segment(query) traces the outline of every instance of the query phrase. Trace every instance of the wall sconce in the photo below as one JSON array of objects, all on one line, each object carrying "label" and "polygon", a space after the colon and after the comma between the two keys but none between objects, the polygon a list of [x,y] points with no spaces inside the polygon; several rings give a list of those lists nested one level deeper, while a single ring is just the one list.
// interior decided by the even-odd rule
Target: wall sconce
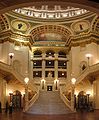
[{"label": "wall sconce", "polygon": [[92,56],[92,54],[89,54],[89,53],[85,55],[88,60],[88,67],[89,65],[89,61]]},{"label": "wall sconce", "polygon": [[14,55],[14,53],[9,53],[10,61],[10,65],[12,65],[12,59]]},{"label": "wall sconce", "polygon": [[14,53],[9,53],[10,60],[11,59],[12,59],[14,55]]}]

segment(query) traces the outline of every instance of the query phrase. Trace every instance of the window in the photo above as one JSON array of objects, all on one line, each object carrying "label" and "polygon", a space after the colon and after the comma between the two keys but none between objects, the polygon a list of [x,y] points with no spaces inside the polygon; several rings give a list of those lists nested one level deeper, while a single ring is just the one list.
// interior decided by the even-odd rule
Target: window
[{"label": "window", "polygon": [[46,60],[46,68],[54,68],[54,60]]},{"label": "window", "polygon": [[67,68],[67,62],[65,61],[58,61],[58,68],[65,69]]},{"label": "window", "polygon": [[34,57],[42,57],[42,52],[38,50],[36,51],[34,51]]},{"label": "window", "polygon": [[58,78],[62,78],[60,77],[66,78],[67,76],[67,75],[66,71],[58,71]]},{"label": "window", "polygon": [[50,50],[46,52],[46,57],[54,57],[54,54],[55,52],[51,50]]},{"label": "window", "polygon": [[66,58],[66,53],[61,51],[58,53],[58,57]]},{"label": "window", "polygon": [[33,71],[33,78],[36,77],[42,77],[42,71]]},{"label": "window", "polygon": [[33,68],[42,68],[42,61],[40,60],[34,60],[33,63]]}]

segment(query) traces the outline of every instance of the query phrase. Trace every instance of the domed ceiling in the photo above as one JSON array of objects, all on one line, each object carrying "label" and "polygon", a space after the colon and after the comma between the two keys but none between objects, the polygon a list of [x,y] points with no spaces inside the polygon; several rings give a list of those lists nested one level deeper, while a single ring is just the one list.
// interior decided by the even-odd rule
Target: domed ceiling
[{"label": "domed ceiling", "polygon": [[[14,40],[12,41],[19,43],[19,42],[30,45],[30,46],[34,47],[43,46],[47,47],[51,46],[60,47],[65,47],[65,48],[71,45],[71,41],[76,40],[73,38],[77,37],[78,38],[80,42],[81,40],[79,37],[79,36],[86,35],[90,33],[91,33],[92,27],[94,28],[98,22],[93,22],[94,21],[96,16],[96,14],[87,10],[80,8],[73,7],[69,6],[65,7],[65,8],[60,5],[55,5],[52,7],[51,7],[47,5],[42,5],[38,7],[36,6],[35,6],[19,8],[9,11],[1,16],[1,20],[5,21],[0,25],[4,26],[4,25],[9,27],[6,27],[2,28],[3,34],[0,34],[1,38],[6,34],[8,34],[7,38],[8,36],[11,40],[10,41]],[[95,26],[93,26],[91,25],[94,23],[95,25]],[[8,31],[10,31],[9,34],[8,33]],[[7,31],[6,29],[4,28],[7,28]]]},{"label": "domed ceiling", "polygon": [[69,18],[82,15],[87,13],[90,12],[84,9],[78,8],[77,8],[69,6],[65,7],[67,8],[63,8],[59,5],[55,5],[52,9],[52,6],[51,8],[47,5],[42,5],[42,6],[38,8],[35,6],[20,8],[13,10],[13,12],[26,16],[35,18],[48,19],[56,19],[65,18]]}]

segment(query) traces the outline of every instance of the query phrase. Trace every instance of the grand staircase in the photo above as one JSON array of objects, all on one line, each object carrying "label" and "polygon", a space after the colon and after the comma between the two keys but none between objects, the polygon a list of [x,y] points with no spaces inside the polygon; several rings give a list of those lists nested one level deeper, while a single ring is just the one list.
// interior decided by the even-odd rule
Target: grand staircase
[{"label": "grand staircase", "polygon": [[40,93],[38,94],[40,94],[38,99],[27,112],[27,113],[36,114],[64,114],[71,113],[71,109],[70,111],[69,108],[67,108],[63,101],[62,101],[60,97],[60,93],[57,91],[40,91]]}]

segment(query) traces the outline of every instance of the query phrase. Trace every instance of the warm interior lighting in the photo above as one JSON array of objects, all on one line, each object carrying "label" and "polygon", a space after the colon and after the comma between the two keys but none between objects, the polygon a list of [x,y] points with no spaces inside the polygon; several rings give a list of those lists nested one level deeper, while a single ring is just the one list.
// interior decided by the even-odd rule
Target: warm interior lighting
[{"label": "warm interior lighting", "polygon": [[29,78],[27,76],[24,80],[27,85],[29,81]]},{"label": "warm interior lighting", "polygon": [[91,91],[87,91],[86,93],[87,95],[91,95]]},{"label": "warm interior lighting", "polygon": [[75,84],[76,83],[76,79],[74,78],[71,79],[72,84]]},{"label": "warm interior lighting", "polygon": [[93,57],[91,56],[93,55],[89,53],[85,55],[87,58]]},{"label": "warm interior lighting", "polygon": [[14,53],[9,53],[10,59],[11,57],[11,60],[14,55]]},{"label": "warm interior lighting", "polygon": [[77,91],[76,91],[75,91],[74,95],[75,94],[77,97],[79,92]]}]

